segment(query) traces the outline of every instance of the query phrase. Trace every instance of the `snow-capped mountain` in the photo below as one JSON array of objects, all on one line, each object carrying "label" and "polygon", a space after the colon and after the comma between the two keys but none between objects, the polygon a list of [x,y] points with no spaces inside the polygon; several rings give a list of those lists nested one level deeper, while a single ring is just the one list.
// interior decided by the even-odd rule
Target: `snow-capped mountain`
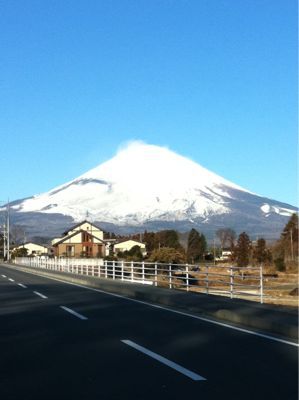
[{"label": "snow-capped mountain", "polygon": [[296,207],[258,196],[209,171],[198,164],[163,147],[137,142],[133,142],[116,154],[113,158],[73,180],[50,191],[30,198],[14,202],[12,209],[16,218],[23,221],[25,215],[32,217],[58,215],[69,217],[74,221],[80,221],[87,218],[100,223],[121,227],[151,227],[155,228],[178,225],[182,228],[194,225],[210,231],[216,227],[225,226],[258,232],[262,229],[268,231],[275,227],[280,228],[291,214],[297,211]]}]

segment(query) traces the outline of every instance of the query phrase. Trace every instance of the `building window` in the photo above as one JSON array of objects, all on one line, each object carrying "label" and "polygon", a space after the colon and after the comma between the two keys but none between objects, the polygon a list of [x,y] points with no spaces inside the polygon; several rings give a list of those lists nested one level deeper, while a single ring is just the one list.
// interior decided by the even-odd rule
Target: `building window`
[{"label": "building window", "polygon": [[72,246],[68,245],[67,247],[66,245],[66,253],[67,257],[73,257],[75,252],[75,249],[73,245]]},{"label": "building window", "polygon": [[84,243],[88,242],[92,242],[92,237],[86,232],[82,232],[82,242]]}]

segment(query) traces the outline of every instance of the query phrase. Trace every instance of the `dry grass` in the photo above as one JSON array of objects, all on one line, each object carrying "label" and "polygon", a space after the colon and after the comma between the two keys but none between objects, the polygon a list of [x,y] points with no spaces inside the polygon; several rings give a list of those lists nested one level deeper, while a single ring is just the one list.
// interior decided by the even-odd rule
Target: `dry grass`
[{"label": "dry grass", "polygon": [[[263,269],[264,275],[264,294],[263,299],[264,303],[289,306],[292,307],[298,307],[298,296],[289,294],[299,286],[297,268],[290,269],[285,272],[278,272],[272,267],[267,267]],[[259,276],[259,270],[253,271],[248,270],[242,277],[241,272],[234,271],[234,283],[247,286],[235,286],[235,289],[244,292],[241,294],[234,294],[234,298],[241,298],[259,302],[260,300],[260,288],[253,288],[260,285],[259,279],[255,279]],[[209,274],[209,279],[219,281],[217,282],[209,282],[209,293],[226,296],[230,296],[230,271],[229,266],[217,266],[211,270],[215,275]],[[190,286],[189,291],[207,293],[205,278],[206,278],[206,271],[204,267],[199,271],[190,271],[190,273],[197,281],[193,281],[194,285]],[[178,289],[186,290],[186,286],[183,279],[174,277],[172,281],[172,287]],[[159,277],[159,286],[168,287],[168,276]],[[188,281],[192,284],[192,278]]]}]

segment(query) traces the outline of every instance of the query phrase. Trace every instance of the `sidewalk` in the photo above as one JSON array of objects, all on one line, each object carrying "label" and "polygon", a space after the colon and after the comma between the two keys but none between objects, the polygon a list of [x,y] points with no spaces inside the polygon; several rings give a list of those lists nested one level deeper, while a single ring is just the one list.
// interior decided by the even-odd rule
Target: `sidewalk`
[{"label": "sidewalk", "polygon": [[73,274],[52,271],[30,267],[11,265],[5,265],[22,271],[32,272],[38,275],[59,278],[67,281],[100,289],[109,292],[127,297],[165,306],[171,308],[200,315],[203,316],[266,332],[271,333],[298,340],[298,312],[294,308],[264,304],[238,299],[232,299],[220,296],[186,292],[178,290],[173,290],[133,283]]}]

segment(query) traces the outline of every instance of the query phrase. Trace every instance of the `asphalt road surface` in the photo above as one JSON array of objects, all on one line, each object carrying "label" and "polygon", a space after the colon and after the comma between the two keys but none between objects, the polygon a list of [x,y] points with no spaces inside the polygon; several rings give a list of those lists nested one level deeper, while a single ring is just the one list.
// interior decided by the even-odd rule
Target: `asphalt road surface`
[{"label": "asphalt road surface", "polygon": [[15,270],[5,266],[0,267],[0,400],[20,399],[24,400],[69,399],[75,400],[178,399],[298,400],[298,347],[290,342],[282,342],[236,330],[228,326],[222,326],[156,307],[102,292]]}]

